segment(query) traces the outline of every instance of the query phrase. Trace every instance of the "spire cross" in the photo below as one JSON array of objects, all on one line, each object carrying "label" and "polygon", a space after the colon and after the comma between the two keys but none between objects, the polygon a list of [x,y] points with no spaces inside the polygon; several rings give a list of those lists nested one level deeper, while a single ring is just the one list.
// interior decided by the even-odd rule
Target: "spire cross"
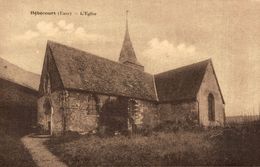
[{"label": "spire cross", "polygon": [[126,10],[126,29],[128,29],[128,16],[129,10]]}]

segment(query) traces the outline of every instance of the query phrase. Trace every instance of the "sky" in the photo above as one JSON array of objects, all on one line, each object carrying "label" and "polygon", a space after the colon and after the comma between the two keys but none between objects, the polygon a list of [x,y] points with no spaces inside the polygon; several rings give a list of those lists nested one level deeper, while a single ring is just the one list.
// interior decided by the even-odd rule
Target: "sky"
[{"label": "sky", "polygon": [[[125,26],[126,10],[129,10],[129,33],[138,59],[145,67],[145,71],[154,74],[211,58],[215,69],[226,104],[226,115],[258,114],[260,107],[260,17],[260,0],[134,0],[77,0],[73,1],[57,0],[0,0],[0,34],[1,38],[0,47],[0,57],[27,70],[40,74],[42,67],[47,40],[52,40],[116,61],[118,60],[125,32]],[[73,13],[70,15],[32,15],[30,11],[49,12]],[[90,14],[88,15],[80,15],[81,11]]]}]

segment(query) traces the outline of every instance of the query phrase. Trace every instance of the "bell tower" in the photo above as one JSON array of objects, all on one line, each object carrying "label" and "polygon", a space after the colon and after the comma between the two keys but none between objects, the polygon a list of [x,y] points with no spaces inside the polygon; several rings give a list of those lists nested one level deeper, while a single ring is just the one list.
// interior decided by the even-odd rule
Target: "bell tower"
[{"label": "bell tower", "polygon": [[130,37],[128,29],[128,9],[126,12],[126,28],[125,35],[123,43],[120,54],[119,58],[119,62],[126,65],[139,70],[144,71],[144,66],[139,63],[136,56],[132,43],[130,39]]}]

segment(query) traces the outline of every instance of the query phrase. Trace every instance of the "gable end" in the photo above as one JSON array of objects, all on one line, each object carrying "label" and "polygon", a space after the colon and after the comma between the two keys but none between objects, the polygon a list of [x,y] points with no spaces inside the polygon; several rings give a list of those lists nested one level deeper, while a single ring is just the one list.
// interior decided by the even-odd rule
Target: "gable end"
[{"label": "gable end", "polygon": [[222,100],[223,104],[225,104],[225,102],[221,89],[216,75],[212,60],[210,58],[210,60],[205,71],[204,75],[199,88],[197,93],[197,97],[199,92],[199,91],[201,88],[202,83],[205,77],[207,70],[207,69],[211,67],[212,69],[213,74],[216,81],[216,82],[218,89],[219,92]]},{"label": "gable end", "polygon": [[57,90],[63,89],[64,87],[58,70],[53,56],[52,57],[52,52],[50,47],[49,47],[47,43],[47,45],[44,60],[41,77],[39,88],[39,95],[42,96],[45,94],[45,87],[47,83],[46,83],[48,79],[50,80],[50,84],[51,92],[53,92]]}]

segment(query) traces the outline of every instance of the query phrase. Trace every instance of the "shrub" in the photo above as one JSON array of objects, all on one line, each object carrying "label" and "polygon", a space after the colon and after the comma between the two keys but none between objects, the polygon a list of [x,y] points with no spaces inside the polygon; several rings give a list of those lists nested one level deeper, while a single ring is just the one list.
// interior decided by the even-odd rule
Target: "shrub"
[{"label": "shrub", "polygon": [[176,132],[180,130],[200,130],[204,128],[202,127],[200,127],[197,123],[186,121],[182,122],[184,121],[166,121],[161,123],[156,127],[154,129],[155,131],[160,132]]},{"label": "shrub", "polygon": [[70,142],[74,140],[76,140],[80,138],[80,134],[77,132],[71,131],[67,131],[61,135],[52,136],[50,140],[51,140],[51,142],[56,144],[61,143]]}]

